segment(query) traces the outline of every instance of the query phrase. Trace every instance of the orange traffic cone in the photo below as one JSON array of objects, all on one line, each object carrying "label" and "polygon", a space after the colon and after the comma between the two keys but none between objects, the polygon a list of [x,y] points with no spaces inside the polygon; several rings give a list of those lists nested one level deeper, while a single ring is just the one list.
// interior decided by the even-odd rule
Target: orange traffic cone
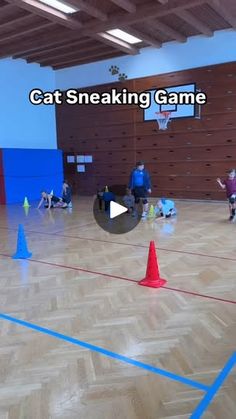
[{"label": "orange traffic cone", "polygon": [[145,278],[139,282],[139,285],[150,287],[157,288],[161,287],[167,283],[168,282],[164,279],[160,278],[159,268],[158,265],[156,252],[154,240],[150,242],[148,260],[146,274]]}]

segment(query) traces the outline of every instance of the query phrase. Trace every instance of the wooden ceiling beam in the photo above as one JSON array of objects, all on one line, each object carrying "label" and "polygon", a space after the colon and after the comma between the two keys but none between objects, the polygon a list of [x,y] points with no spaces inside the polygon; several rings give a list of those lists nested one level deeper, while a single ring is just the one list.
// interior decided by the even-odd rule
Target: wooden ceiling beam
[{"label": "wooden ceiling beam", "polygon": [[162,43],[154,37],[153,37],[150,35],[146,34],[142,31],[134,29],[133,27],[132,27],[129,26],[121,28],[124,30],[128,33],[140,39],[146,43],[156,48],[160,48],[162,45]]},{"label": "wooden ceiling beam", "polygon": [[11,4],[7,4],[5,5],[4,5],[0,7],[0,12],[2,16],[2,13],[7,12],[13,9],[13,6]]},{"label": "wooden ceiling beam", "polygon": [[201,33],[205,35],[206,36],[213,36],[213,32],[209,27],[194,16],[193,14],[186,10],[180,10],[182,11],[178,11],[174,12],[177,16],[199,31]]},{"label": "wooden ceiling beam", "polygon": [[[11,27],[15,28],[15,24],[22,23],[31,23],[32,25],[32,20],[36,17],[31,15],[33,14],[29,14],[25,16],[20,16],[7,21],[3,23],[0,23],[0,31],[10,26]],[[1,14],[1,10],[0,8],[0,12]]]},{"label": "wooden ceiling beam", "polygon": [[[184,11],[186,7],[186,0],[173,0],[166,5],[153,5],[153,2],[140,6],[136,12],[132,14],[128,14],[124,12],[118,13],[114,16],[110,18],[108,22],[100,22],[86,24],[83,29],[81,23],[63,13],[56,10],[48,6],[41,4],[36,0],[6,0],[10,3],[44,17],[54,22],[70,28],[71,29],[78,29],[78,35],[92,36],[96,33],[100,33],[126,24],[130,26],[131,25],[139,22],[143,22],[145,19],[165,16],[166,15],[180,11]],[[187,4],[188,7],[192,7],[203,3],[205,0],[189,0]]]},{"label": "wooden ceiling beam", "polygon": [[70,5],[74,6],[79,9],[85,12],[89,15],[94,17],[102,21],[106,21],[108,19],[108,15],[100,10],[99,8],[89,4],[87,0],[66,0],[66,3]]},{"label": "wooden ceiling beam", "polygon": [[101,33],[93,35],[93,38],[99,40],[99,41],[111,46],[116,49],[118,49],[130,55],[135,55],[139,53],[139,50],[133,46],[126,42],[115,37],[110,34],[106,33]]},{"label": "wooden ceiling beam", "polygon": [[74,47],[78,47],[83,50],[84,49],[88,48],[88,45],[89,41],[93,43],[94,46],[94,42],[92,39],[88,41],[88,38],[85,43],[83,40],[69,41],[61,44],[61,45],[48,48],[39,49],[39,50],[32,52],[32,51],[27,53],[18,55],[14,55],[13,58],[24,58],[28,60],[26,61],[38,61],[45,58],[49,57],[54,53],[56,53],[62,51],[62,52]]},{"label": "wooden ceiling beam", "polygon": [[[6,0],[9,2],[25,9],[33,11],[35,13],[45,17],[54,23],[60,23],[61,25],[69,27],[71,29],[81,29],[82,24],[74,19],[67,16],[67,15],[43,4],[38,2],[37,0]],[[91,30],[88,36],[96,39],[98,36],[100,41],[107,45],[108,43],[118,50],[124,51],[128,54],[135,54],[139,52],[135,49],[128,44],[122,41],[114,42],[117,39],[107,34],[94,34]],[[78,31],[78,38],[82,33]]]},{"label": "wooden ceiling beam", "polygon": [[[87,57],[87,59],[77,60],[77,59],[71,62],[59,65],[53,66],[51,67],[55,70],[58,70],[72,66],[82,65],[84,64],[93,63],[96,61],[96,57]],[[112,58],[119,57],[124,55],[126,54],[116,51],[118,52],[107,54],[99,58],[101,60],[106,60]]]},{"label": "wooden ceiling beam", "polygon": [[98,57],[98,59],[102,56],[106,55],[107,54],[112,54],[113,52],[114,51],[108,49],[98,52],[94,52],[94,53],[83,56],[80,55],[76,56],[76,53],[73,58],[63,60],[63,59],[56,61],[50,60],[46,63],[40,64],[42,67],[46,66],[50,66],[54,67],[59,65],[63,65],[67,63],[70,63],[75,60],[86,60],[94,57],[95,61]]},{"label": "wooden ceiling beam", "polygon": [[16,58],[20,58],[29,53],[33,53],[44,50],[46,48],[57,46],[73,41],[80,39],[89,39],[87,38],[79,38],[77,32],[72,31],[59,33],[55,31],[55,33],[49,35],[47,34],[40,36],[40,39],[36,39],[29,41],[23,41],[20,43],[16,41],[15,43],[11,42],[9,44],[1,46],[1,57],[14,56]]},{"label": "wooden ceiling beam", "polygon": [[126,11],[130,13],[135,13],[136,11],[136,5],[132,2],[129,0],[110,0],[110,1]]},{"label": "wooden ceiling beam", "polygon": [[157,30],[167,35],[177,41],[183,43],[187,41],[187,40],[186,36],[185,36],[178,31],[177,31],[159,20],[154,20],[152,19],[148,21],[147,24],[148,25]]},{"label": "wooden ceiling beam", "polygon": [[0,40],[0,44],[5,42],[7,41],[11,41],[14,39],[19,38],[32,33],[44,29],[51,28],[55,25],[53,23],[49,22],[48,23],[40,24],[39,26],[39,24],[34,27],[33,27],[26,29],[22,29],[21,32],[18,28],[17,32],[14,32],[5,36],[3,35],[1,35]]},{"label": "wooden ceiling beam", "polygon": [[[23,33],[8,35],[14,37],[5,39],[1,42],[8,45],[2,45],[2,52],[6,50],[6,56],[32,53],[35,54],[41,51],[46,47],[51,47],[55,46],[60,47],[60,38],[63,43],[63,38],[67,40],[70,39],[75,41],[79,40],[82,36],[96,39],[103,43],[121,51],[126,54],[137,54],[139,51],[135,46],[120,40],[105,32],[109,29],[129,27],[132,31],[132,24],[138,23],[146,21],[149,25],[148,19],[159,18],[166,16],[171,13],[186,12],[186,8],[190,8],[204,3],[208,0],[189,0],[186,5],[186,0],[170,0],[165,4],[155,4],[151,1],[141,3],[134,13],[127,13],[127,10],[109,16],[109,20],[101,22],[94,19],[87,23],[82,24],[74,18],[43,4],[36,0],[7,0],[10,5],[14,5],[25,10],[27,10],[36,15],[42,16],[52,22],[68,28],[71,30],[66,33],[66,29],[60,36],[60,32],[47,34],[41,35],[39,40],[36,36],[28,40],[22,41],[19,45],[5,41],[19,36],[23,36]],[[136,35],[145,42],[156,47],[160,47],[160,41],[156,40],[150,35],[146,35],[140,30],[138,36],[136,28]],[[167,30],[174,35],[174,39],[178,39],[181,43],[186,39],[183,35],[161,22],[159,23],[162,27],[162,31]],[[79,8],[78,1],[75,2]],[[83,0],[84,7],[86,2]],[[105,16],[99,16],[105,19]]]},{"label": "wooden ceiling beam", "polygon": [[66,14],[59,11],[36,0],[7,0],[7,2],[25,10],[29,11],[35,14],[43,17],[46,18],[54,23],[60,24],[67,27],[71,29],[81,29],[82,25],[80,22],[72,18]]},{"label": "wooden ceiling beam", "polygon": [[233,29],[236,29],[236,16],[233,16],[231,12],[229,7],[226,6],[223,2],[224,1],[217,0],[211,1],[213,0],[209,1],[208,0],[209,5],[227,22],[231,25]]},{"label": "wooden ceiling beam", "polygon": [[77,45],[72,46],[72,44],[67,50],[67,51],[56,52],[45,57],[32,57],[28,59],[27,58],[27,62],[34,62],[47,63],[56,59],[64,59],[64,57],[66,57],[77,54],[78,53],[81,55],[86,55],[88,51],[89,52],[94,51],[99,52],[102,48],[102,50],[111,49],[107,47],[102,44],[98,45],[99,44],[94,44],[96,45],[85,46],[82,49],[81,47],[76,49]]},{"label": "wooden ceiling beam", "polygon": [[132,14],[128,14],[124,12],[117,13],[114,15],[110,16],[109,21],[104,23],[92,22],[85,25],[81,32],[85,35],[107,31],[122,26],[128,25],[129,26],[141,22],[143,23],[146,20],[154,18],[162,17],[172,13],[203,4],[207,0],[188,0],[188,2],[185,0],[171,0],[171,4],[169,1],[167,5],[161,5],[153,4],[153,0],[152,2],[145,3],[138,8],[136,12]]}]

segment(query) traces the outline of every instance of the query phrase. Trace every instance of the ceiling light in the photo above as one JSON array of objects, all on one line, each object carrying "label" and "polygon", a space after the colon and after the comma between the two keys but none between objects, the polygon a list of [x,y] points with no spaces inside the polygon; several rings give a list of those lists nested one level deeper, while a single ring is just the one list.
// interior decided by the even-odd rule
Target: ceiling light
[{"label": "ceiling light", "polygon": [[77,9],[69,5],[62,1],[58,0],[40,0],[40,2],[52,7],[55,9],[56,9],[67,14],[71,14],[76,12],[80,9]]},{"label": "ceiling light", "polygon": [[112,29],[114,30],[110,30],[106,32],[109,33],[109,34],[115,36],[115,37],[127,42],[131,44],[135,44],[141,42],[142,42],[142,40],[122,30],[118,29]]}]

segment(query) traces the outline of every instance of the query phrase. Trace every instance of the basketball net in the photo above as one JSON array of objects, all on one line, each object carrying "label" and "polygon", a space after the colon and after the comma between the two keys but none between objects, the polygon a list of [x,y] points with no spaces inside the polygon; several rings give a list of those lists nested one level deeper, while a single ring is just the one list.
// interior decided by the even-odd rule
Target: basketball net
[{"label": "basketball net", "polygon": [[168,122],[169,122],[171,116],[171,112],[164,111],[166,112],[156,112],[156,119],[160,130],[166,130],[168,126]]}]

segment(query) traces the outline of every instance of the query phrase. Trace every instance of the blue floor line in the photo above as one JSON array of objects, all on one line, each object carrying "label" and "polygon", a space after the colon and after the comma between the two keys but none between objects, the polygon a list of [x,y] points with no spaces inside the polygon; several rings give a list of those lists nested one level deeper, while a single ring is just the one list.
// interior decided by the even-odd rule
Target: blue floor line
[{"label": "blue floor line", "polygon": [[90,350],[104,355],[117,360],[137,367],[146,370],[155,374],[160,375],[181,383],[195,388],[202,391],[206,391],[210,390],[210,386],[200,383],[184,377],[182,377],[170,372],[138,361],[110,351],[105,349],[71,337],[61,334],[57,332],[16,318],[5,314],[0,314],[0,318],[28,328],[44,334],[49,335],[56,338]]},{"label": "blue floor line", "polygon": [[225,365],[210,388],[205,395],[202,400],[191,415],[190,419],[197,419],[201,418],[203,414],[206,410],[214,397],[221,387],[229,374],[236,364],[236,352],[234,352]]}]

